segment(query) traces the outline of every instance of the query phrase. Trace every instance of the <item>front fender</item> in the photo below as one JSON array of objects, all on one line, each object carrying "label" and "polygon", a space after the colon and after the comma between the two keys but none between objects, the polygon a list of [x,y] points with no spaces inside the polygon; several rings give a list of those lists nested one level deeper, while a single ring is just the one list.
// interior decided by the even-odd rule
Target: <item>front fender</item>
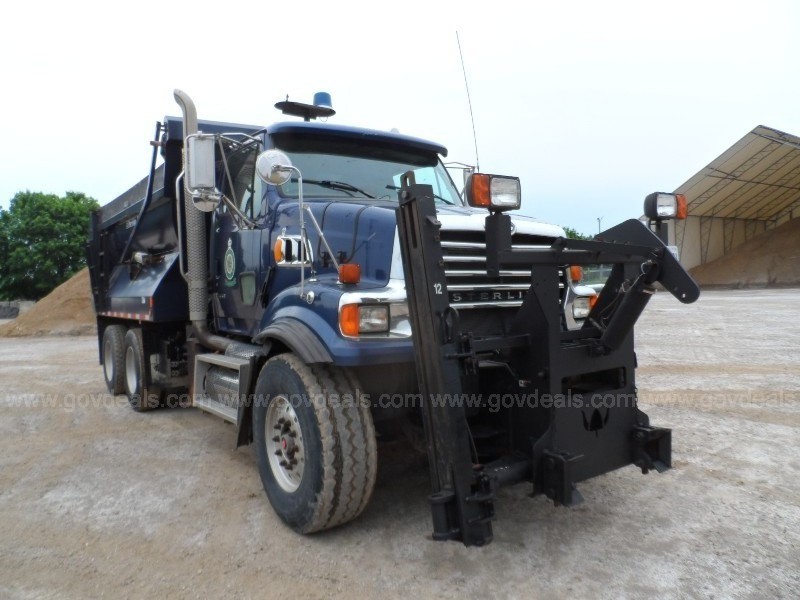
[{"label": "front fender", "polygon": [[272,322],[260,331],[253,339],[254,343],[262,344],[268,340],[277,340],[290,349],[308,364],[313,363],[333,363],[333,359],[325,344],[303,321],[290,317],[285,317]]},{"label": "front fender", "polygon": [[[410,338],[403,339],[384,337],[349,338],[342,335],[339,329],[339,300],[345,291],[320,284],[306,284],[306,298],[300,299],[297,289],[287,289],[275,297],[264,317],[260,332],[252,339],[256,343],[262,343],[270,339],[278,341],[300,356],[306,363],[331,363],[344,367],[390,364],[414,361],[413,344]],[[308,297],[314,298],[309,303]]]}]

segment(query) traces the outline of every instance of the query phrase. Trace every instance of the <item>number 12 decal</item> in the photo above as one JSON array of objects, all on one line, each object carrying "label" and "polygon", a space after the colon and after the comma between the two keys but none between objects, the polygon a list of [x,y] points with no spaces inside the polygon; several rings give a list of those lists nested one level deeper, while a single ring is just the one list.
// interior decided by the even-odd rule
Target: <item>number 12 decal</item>
[{"label": "number 12 decal", "polygon": [[442,284],[440,283],[434,283],[433,285],[435,294],[437,295],[441,295],[442,293]]}]

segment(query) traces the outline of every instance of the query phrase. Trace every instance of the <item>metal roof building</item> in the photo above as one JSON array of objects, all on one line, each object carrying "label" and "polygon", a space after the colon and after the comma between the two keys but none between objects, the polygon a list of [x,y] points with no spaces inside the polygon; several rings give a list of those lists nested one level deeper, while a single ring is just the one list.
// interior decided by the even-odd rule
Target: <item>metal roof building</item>
[{"label": "metal roof building", "polygon": [[707,263],[727,254],[743,243],[762,233],[800,216],[800,138],[765,126],[757,126],[707,166],[674,191],[687,197],[688,215],[686,221],[677,221],[671,235],[672,241],[679,249],[682,264],[688,268]]}]

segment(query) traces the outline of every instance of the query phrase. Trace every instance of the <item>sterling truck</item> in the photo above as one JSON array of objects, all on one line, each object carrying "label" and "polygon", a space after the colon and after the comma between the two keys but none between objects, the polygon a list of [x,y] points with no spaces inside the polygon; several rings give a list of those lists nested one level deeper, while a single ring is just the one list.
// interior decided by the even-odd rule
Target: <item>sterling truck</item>
[{"label": "sterling truck", "polygon": [[[285,523],[302,534],[327,529],[357,518],[369,501],[376,479],[378,440],[406,432],[422,444],[429,458],[433,538],[479,545],[491,542],[495,492],[500,485],[525,481],[559,505],[580,502],[576,483],[626,465],[662,471],[670,467],[670,430],[652,426],[636,403],[633,325],[659,283],[685,304],[698,298],[699,289],[647,226],[632,220],[600,234],[595,241],[567,240],[562,228],[506,213],[520,206],[519,179],[473,172],[460,194],[442,161],[447,149],[436,143],[399,134],[316,122],[334,114],[328,94],[318,94],[313,104],[285,101],[275,106],[301,119],[265,127],[198,120],[192,99],[175,90],[182,117],[168,117],[156,126],[149,177],[94,213],[87,251],[98,328],[99,358],[110,393],[126,395],[133,410],[143,412],[165,405],[190,405],[234,424],[236,446],[253,444],[262,485],[274,510]],[[576,285],[580,265],[614,265],[601,294]],[[655,223],[681,214],[681,198],[657,193],[645,205]]]}]

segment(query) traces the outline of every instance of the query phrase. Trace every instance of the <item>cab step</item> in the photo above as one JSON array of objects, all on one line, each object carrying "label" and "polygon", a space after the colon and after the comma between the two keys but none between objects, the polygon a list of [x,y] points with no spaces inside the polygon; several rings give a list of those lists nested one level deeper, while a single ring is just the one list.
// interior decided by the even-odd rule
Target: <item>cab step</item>
[{"label": "cab step", "polygon": [[255,357],[248,358],[212,353],[204,353],[195,356],[193,406],[223,419],[233,424],[238,425],[244,402],[247,396],[255,363]]}]

